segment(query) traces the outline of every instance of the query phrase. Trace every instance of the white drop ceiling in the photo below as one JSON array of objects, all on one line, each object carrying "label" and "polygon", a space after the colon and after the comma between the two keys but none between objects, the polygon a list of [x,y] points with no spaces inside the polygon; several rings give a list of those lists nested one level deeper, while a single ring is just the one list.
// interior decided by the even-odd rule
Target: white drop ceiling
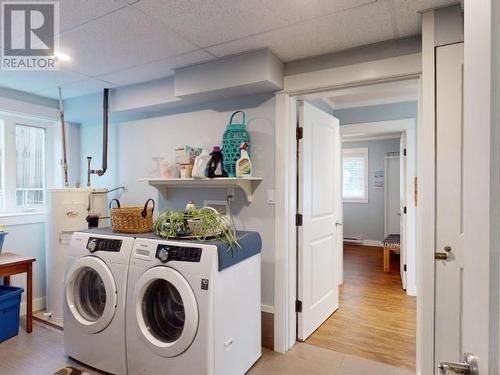
[{"label": "white drop ceiling", "polygon": [[60,2],[61,16],[61,51],[73,57],[71,62],[62,64],[62,70],[55,72],[12,72],[0,71],[0,86],[6,87],[53,98],[57,97],[57,87],[61,85],[65,99],[100,91],[104,87],[115,87],[162,78],[173,74],[175,68],[216,59],[224,56],[268,47],[284,62],[334,52],[381,41],[406,37],[420,34],[420,20],[419,11],[431,8],[459,4],[459,0],[213,0],[65,0]]}]

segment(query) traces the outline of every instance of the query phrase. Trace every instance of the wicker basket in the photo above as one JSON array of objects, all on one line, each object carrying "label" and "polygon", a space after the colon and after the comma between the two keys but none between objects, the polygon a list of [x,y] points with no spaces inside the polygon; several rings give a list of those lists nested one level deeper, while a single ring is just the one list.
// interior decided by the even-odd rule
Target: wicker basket
[{"label": "wicker basket", "polygon": [[[187,222],[192,235],[196,237],[216,237],[222,234],[224,232],[220,228],[216,229],[208,230],[208,231],[203,228],[203,225],[200,219],[188,219]],[[219,213],[214,207],[206,206],[201,209],[204,210],[211,210],[217,213]],[[221,224],[226,224],[225,220],[221,217]]]},{"label": "wicker basket", "polygon": [[[153,213],[155,205],[154,201],[152,199],[148,199],[143,207],[121,207],[120,203],[117,199],[113,199],[110,203],[112,230],[113,232],[124,233],[144,233],[152,231],[153,221]],[[117,207],[111,209],[112,202],[117,202]],[[150,201],[152,203],[152,207],[148,207]]]}]

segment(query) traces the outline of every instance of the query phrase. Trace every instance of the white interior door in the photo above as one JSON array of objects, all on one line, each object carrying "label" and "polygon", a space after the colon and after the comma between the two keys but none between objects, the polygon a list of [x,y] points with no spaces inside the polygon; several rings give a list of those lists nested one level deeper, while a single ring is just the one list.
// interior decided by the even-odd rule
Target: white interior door
[{"label": "white interior door", "polygon": [[299,121],[303,131],[303,138],[299,144],[298,212],[302,215],[302,226],[298,226],[298,298],[302,306],[298,313],[298,339],[303,341],[327,319],[339,307],[338,292],[339,276],[336,272],[338,268],[337,223],[341,218],[337,200],[341,195],[340,167],[341,169],[340,146],[339,121],[331,115],[303,101],[299,106]]},{"label": "white interior door", "polygon": [[464,281],[463,277],[464,263],[463,234],[464,230],[463,223],[463,136],[462,100],[463,88],[463,44],[456,44],[436,48],[436,207],[436,252],[448,258],[444,260],[436,260],[435,273],[435,363],[446,361],[461,361],[463,353],[462,330],[463,308],[462,301]]}]

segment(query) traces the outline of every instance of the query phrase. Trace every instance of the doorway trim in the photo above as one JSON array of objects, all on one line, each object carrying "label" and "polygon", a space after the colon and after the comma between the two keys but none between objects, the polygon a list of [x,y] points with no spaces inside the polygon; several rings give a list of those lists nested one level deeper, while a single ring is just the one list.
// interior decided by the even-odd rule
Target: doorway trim
[{"label": "doorway trim", "polygon": [[[296,342],[296,320],[295,305],[297,281],[296,266],[296,229],[294,220],[296,211],[296,136],[297,112],[296,101],[306,94],[329,91],[336,89],[412,79],[418,79],[422,85],[422,55],[418,53],[367,62],[285,77],[285,90],[276,94],[276,134],[275,163],[281,168],[276,168],[275,175],[276,202],[275,211],[275,259],[274,268],[275,274],[274,297],[274,347],[277,352],[286,353]],[[417,332],[417,353],[426,345],[432,344],[433,336]],[[422,109],[422,96],[419,92],[418,118],[421,119]],[[423,289],[432,294],[433,280]],[[432,320],[426,326],[428,332],[433,327]],[[423,329],[424,322],[420,321],[419,331]],[[422,357],[417,355],[417,368]],[[423,154],[419,145],[419,155]],[[419,273],[423,272],[420,266]]]}]

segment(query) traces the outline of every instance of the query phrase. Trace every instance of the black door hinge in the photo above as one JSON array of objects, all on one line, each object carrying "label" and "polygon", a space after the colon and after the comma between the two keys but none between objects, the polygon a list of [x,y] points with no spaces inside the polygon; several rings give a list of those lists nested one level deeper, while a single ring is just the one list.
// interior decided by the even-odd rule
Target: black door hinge
[{"label": "black door hinge", "polygon": [[296,226],[302,226],[303,224],[303,215],[301,214],[296,214]]},{"label": "black door hinge", "polygon": [[407,270],[407,266],[408,265],[404,264],[403,269],[404,272],[408,271]]},{"label": "black door hinge", "polygon": [[403,155],[406,156],[407,156],[407,151],[406,147],[403,151]]},{"label": "black door hinge", "polygon": [[297,313],[301,313],[302,311],[302,301],[298,300],[296,300],[295,306],[295,310]]},{"label": "black door hinge", "polygon": [[303,127],[296,127],[296,139],[299,140],[303,139]]},{"label": "black door hinge", "polygon": [[407,208],[408,207],[404,206],[403,211],[404,214],[407,214]]}]

